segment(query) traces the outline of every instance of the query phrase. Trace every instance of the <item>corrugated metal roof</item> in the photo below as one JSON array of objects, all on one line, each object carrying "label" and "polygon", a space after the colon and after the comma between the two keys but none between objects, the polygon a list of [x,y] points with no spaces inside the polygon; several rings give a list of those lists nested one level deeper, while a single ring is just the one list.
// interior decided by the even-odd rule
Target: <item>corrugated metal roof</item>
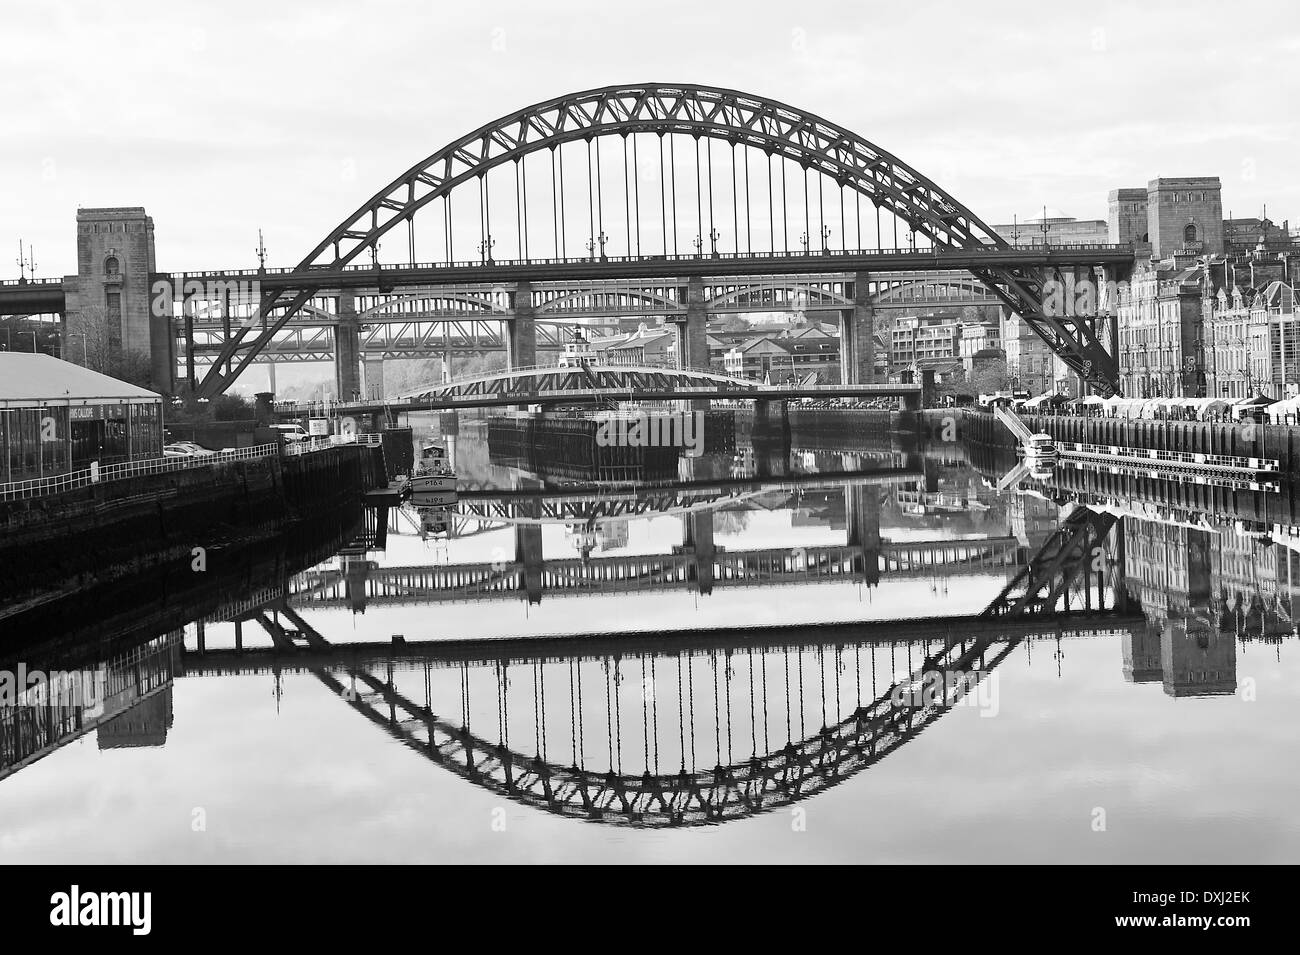
[{"label": "corrugated metal roof", "polygon": [[116,401],[150,399],[161,400],[159,395],[142,388],[66,361],[42,354],[0,352],[0,406],[30,406],[46,402],[92,402],[98,400]]}]

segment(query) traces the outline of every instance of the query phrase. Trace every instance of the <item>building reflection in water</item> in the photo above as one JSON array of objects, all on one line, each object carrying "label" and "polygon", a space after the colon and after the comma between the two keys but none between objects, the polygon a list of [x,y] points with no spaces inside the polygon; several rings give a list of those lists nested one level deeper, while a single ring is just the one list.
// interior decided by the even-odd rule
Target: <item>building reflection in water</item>
[{"label": "building reflection in water", "polygon": [[[734,582],[758,585],[833,576],[874,582],[891,575],[1030,572],[1072,510],[1037,492],[999,496],[970,468],[926,462],[920,474],[906,456],[841,456],[838,468],[895,467],[885,480],[845,477],[837,487],[791,481],[795,474],[693,503],[699,483],[653,488],[654,494],[616,494],[598,487],[590,503],[572,486],[496,498],[488,490],[469,497],[469,516],[518,528],[515,559],[437,568],[392,568],[370,558],[386,538],[372,522],[329,563],[286,577],[259,599],[230,599],[230,618],[235,642],[219,646],[201,621],[98,662],[108,683],[102,711],[23,706],[0,708],[0,779],[94,729],[101,749],[165,745],[171,725],[174,681],[256,673],[317,679],[368,720],[423,756],[498,794],[565,816],[643,826],[714,824],[808,797],[869,766],[900,746],[924,738],[918,731],[959,699],[899,707],[893,693],[928,669],[988,675],[1022,641],[1053,640],[1060,668],[1062,642],[1077,636],[1118,637],[1126,682],[1159,683],[1170,697],[1229,696],[1237,689],[1237,641],[1291,636],[1292,551],[1232,527],[1125,513],[1108,539],[1111,595],[1077,621],[962,618],[916,625],[895,621],[774,631],[720,631],[664,638],[651,634],[551,639],[544,644],[506,640],[332,646],[312,628],[313,612],[333,606],[362,611],[368,603],[540,598],[544,590],[685,586],[703,595]],[[791,551],[726,549],[714,543],[720,516],[770,508],[789,510],[792,526],[843,530],[846,543]],[[630,521],[655,516],[659,507],[681,519],[682,538],[667,554],[621,558]],[[571,558],[543,559],[538,523],[554,520],[589,567],[578,572]],[[699,472],[734,480],[737,469],[702,461]],[[914,533],[895,546],[889,533],[930,527],[951,537]],[[759,471],[786,467],[770,460]]]}]

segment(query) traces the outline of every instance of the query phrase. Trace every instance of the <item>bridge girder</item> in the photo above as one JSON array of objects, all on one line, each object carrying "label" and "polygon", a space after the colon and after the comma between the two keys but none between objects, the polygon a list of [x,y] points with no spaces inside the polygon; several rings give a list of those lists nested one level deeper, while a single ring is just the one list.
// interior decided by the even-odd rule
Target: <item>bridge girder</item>
[{"label": "bridge girder", "polygon": [[[384,278],[377,259],[379,240],[436,200],[448,198],[456,187],[472,183],[485,201],[488,171],[520,162],[529,155],[576,143],[603,139],[643,134],[691,137],[697,143],[718,141],[798,165],[804,172],[805,210],[807,206],[807,172],[817,174],[819,204],[824,181],[840,190],[840,214],[843,221],[845,191],[863,197],[938,249],[1011,252],[1010,245],[951,195],[893,155],[842,127],[782,103],[728,89],[687,85],[643,84],[590,90],[548,100],[489,123],[422,160],[379,191],[321,241],[293,271],[293,277],[264,293],[260,309],[264,329],[244,344],[254,326],[240,326],[200,384],[199,394],[208,397],[227,388],[270,340],[276,331],[335,274],[367,252],[375,257],[375,274],[382,286]],[[1042,336],[1067,365],[1103,393],[1114,393],[1118,386],[1117,361],[1104,350],[1089,319],[1044,314],[1043,277],[1032,267],[972,268],[973,272]],[[804,232],[805,264],[813,264],[808,232]],[[450,260],[452,225],[448,209],[446,236]],[[534,267],[517,278],[539,278]],[[739,253],[740,238],[737,209],[735,244]],[[481,248],[492,247],[485,227]],[[746,157],[746,201],[749,196],[749,165]],[[640,258],[640,221],[638,213],[637,254]],[[599,258],[605,260],[603,229]],[[752,234],[746,209],[746,234]],[[710,233],[716,258],[715,230]],[[823,243],[829,227],[822,225]],[[733,156],[732,185],[736,182]]]}]

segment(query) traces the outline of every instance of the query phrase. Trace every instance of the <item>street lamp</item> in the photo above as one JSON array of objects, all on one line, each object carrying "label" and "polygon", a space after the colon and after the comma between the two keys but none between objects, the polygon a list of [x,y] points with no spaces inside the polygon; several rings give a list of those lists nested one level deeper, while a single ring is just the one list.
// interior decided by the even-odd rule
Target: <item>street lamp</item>
[{"label": "street lamp", "polygon": [[832,233],[830,226],[823,225],[821,232],[822,238],[822,246],[824,254],[829,252],[828,243],[829,238]]},{"label": "street lamp", "polygon": [[709,235],[711,243],[711,251],[713,256],[717,257],[717,240],[722,236],[715,228],[711,228]]},{"label": "street lamp", "polygon": [[495,244],[495,240],[488,234],[479,244],[477,248],[480,252],[482,261],[489,264],[493,262],[491,251]]},{"label": "street lamp", "polygon": [[23,239],[19,238],[19,256],[16,263],[20,265],[20,284],[25,284],[27,280],[27,274],[29,270],[34,281],[36,265],[34,258],[34,247],[28,246],[25,256]]},{"label": "street lamp", "polygon": [[702,249],[703,241],[700,235],[698,233],[695,238],[691,241],[696,251],[697,256],[702,254]]},{"label": "street lamp", "polygon": [[804,254],[808,253],[809,237],[806,231],[800,234],[799,241],[802,246]]}]

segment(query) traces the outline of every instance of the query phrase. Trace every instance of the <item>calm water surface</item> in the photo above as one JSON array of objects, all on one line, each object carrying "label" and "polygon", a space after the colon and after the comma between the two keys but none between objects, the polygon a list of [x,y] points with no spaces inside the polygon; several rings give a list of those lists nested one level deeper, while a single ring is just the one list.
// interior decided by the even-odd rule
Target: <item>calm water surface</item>
[{"label": "calm water surface", "polygon": [[[86,653],[119,690],[93,726],[33,741],[11,711],[0,786],[0,857],[9,862],[440,861],[1297,862],[1300,854],[1294,804],[1300,692],[1293,614],[1297,565],[1289,526],[1181,511],[1158,494],[1087,503],[1113,520],[1096,573],[1072,586],[1071,607],[1101,612],[990,620],[979,616],[1078,515],[1079,488],[1032,482],[998,493],[996,467],[975,468],[961,449],[926,456],[889,446],[758,448],[679,462],[678,472],[631,485],[548,475],[490,454],[483,429],[467,426],[451,441],[462,489],[454,506],[394,510],[330,558],[292,575],[275,598],[232,592],[227,612]],[[955,706],[899,702],[896,682],[931,668],[947,649],[981,678]]]}]

